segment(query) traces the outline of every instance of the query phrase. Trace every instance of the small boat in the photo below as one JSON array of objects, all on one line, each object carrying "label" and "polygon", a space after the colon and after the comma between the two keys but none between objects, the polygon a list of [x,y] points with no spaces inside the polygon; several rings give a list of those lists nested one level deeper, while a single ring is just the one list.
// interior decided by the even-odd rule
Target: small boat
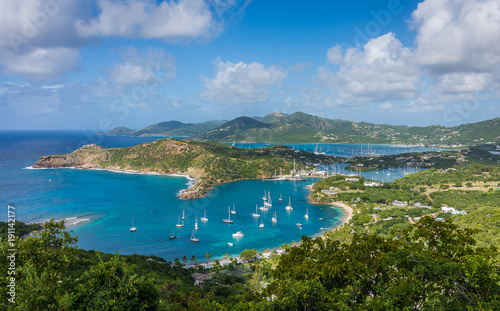
[{"label": "small boat", "polygon": [[286,210],[290,211],[294,210],[293,209],[291,205],[291,199],[289,196],[289,204],[290,205],[286,206]]},{"label": "small boat", "polygon": [[180,215],[178,218],[178,224],[177,222],[176,227],[183,227],[184,225],[184,223],[181,223],[180,219]]},{"label": "small boat", "polygon": [[138,229],[134,226],[133,221],[133,217],[132,220],[132,227],[130,228],[130,232],[134,232]]},{"label": "small boat", "polygon": [[308,208],[306,208],[306,214],[304,216],[306,220],[309,218],[308,212]]},{"label": "small boat", "polygon": [[195,230],[198,230],[198,223],[196,215],[195,218]]},{"label": "small boat", "polygon": [[228,244],[229,246],[233,246],[234,244],[230,242]]},{"label": "small boat", "polygon": [[324,219],[323,218],[319,218],[320,221]]},{"label": "small boat", "polygon": [[233,238],[243,237],[244,235],[241,231],[237,231],[239,232],[232,234]]},{"label": "small boat", "polygon": [[252,213],[252,217],[260,217],[260,213],[259,215],[257,209],[258,209],[256,204],[256,212],[254,213]]},{"label": "small boat", "polygon": [[233,208],[230,213],[232,214],[236,214],[235,208],[235,204],[233,202]]},{"label": "small boat", "polygon": [[208,218],[206,216],[206,208],[204,211],[204,217],[202,217],[199,219],[203,222],[207,222],[208,220]]},{"label": "small boat", "polygon": [[173,230],[171,230],[171,236],[170,234],[169,239],[175,239],[176,237]]},{"label": "small boat", "polygon": [[228,205],[228,217],[229,215],[228,219],[223,219],[223,223],[234,223],[234,221],[230,219],[230,215],[231,215],[230,211],[230,207]]},{"label": "small boat", "polygon": [[199,242],[199,238],[195,237],[195,231],[194,229],[190,239],[192,242]]},{"label": "small boat", "polygon": [[282,194],[280,194],[279,202],[280,201],[282,201]]},{"label": "small boat", "polygon": [[300,223],[295,224],[299,227],[301,227],[303,225]]},{"label": "small boat", "polygon": [[183,208],[182,220],[184,221],[185,219],[185,211]]},{"label": "small boat", "polygon": [[270,208],[271,206],[272,208],[272,203],[270,195],[270,190],[268,193],[268,197],[267,201],[264,202],[264,207]]},{"label": "small boat", "polygon": [[268,211],[268,207],[264,206],[261,206],[259,209],[262,211]]},{"label": "small boat", "polygon": [[264,227],[264,225],[262,221],[262,216],[261,219],[261,224],[259,226],[260,229],[263,229]]},{"label": "small boat", "polygon": [[267,194],[265,190],[265,193],[263,197],[262,198],[263,201],[267,201]]},{"label": "small boat", "polygon": [[273,217],[272,218],[272,222],[275,223],[277,222],[277,219],[276,212],[275,210]]}]

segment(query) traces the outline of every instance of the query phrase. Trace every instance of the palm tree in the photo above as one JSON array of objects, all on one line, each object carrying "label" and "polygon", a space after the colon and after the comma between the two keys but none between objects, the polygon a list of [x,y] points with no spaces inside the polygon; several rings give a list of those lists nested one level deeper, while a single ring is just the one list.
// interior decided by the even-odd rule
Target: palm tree
[{"label": "palm tree", "polygon": [[187,256],[185,254],[182,258],[182,262],[185,264],[188,260]]},{"label": "palm tree", "polygon": [[194,255],[192,255],[191,260],[191,262],[195,262],[196,260],[196,256]]},{"label": "palm tree", "polygon": [[227,252],[224,257],[227,259],[229,258],[229,254]]},{"label": "palm tree", "polygon": [[208,251],[205,255],[205,257],[208,259],[206,260],[210,260],[211,256],[211,255]]},{"label": "palm tree", "polygon": [[179,266],[180,265],[180,261],[179,258],[175,258],[174,263],[175,266]]}]

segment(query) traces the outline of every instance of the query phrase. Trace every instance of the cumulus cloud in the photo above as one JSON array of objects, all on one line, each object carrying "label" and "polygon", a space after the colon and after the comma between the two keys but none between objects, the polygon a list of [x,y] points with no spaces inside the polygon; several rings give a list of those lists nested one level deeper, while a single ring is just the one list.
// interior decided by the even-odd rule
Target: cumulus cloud
[{"label": "cumulus cloud", "polygon": [[121,57],[124,63],[115,64],[110,74],[111,81],[118,83],[142,83],[146,84],[153,83],[162,83],[167,82],[174,78],[176,73],[176,68],[174,58],[162,49],[149,49],[146,51],[137,51],[134,47],[130,47],[123,51]]},{"label": "cumulus cloud", "polygon": [[500,61],[500,2],[496,0],[426,0],[418,5],[417,9],[412,13],[412,27],[418,31],[415,41],[416,48],[415,53],[416,62],[430,70],[440,73],[490,71],[494,68],[498,68]]},{"label": "cumulus cloud", "polygon": [[201,94],[201,98],[208,101],[233,104],[258,103],[263,103],[267,101],[272,87],[280,84],[287,77],[287,71],[277,66],[271,66],[267,67],[260,63],[255,62],[248,64],[243,62],[233,63],[228,61],[224,62],[219,59],[214,62],[217,68],[215,77],[211,79],[202,76],[204,83],[204,88]]},{"label": "cumulus cloud", "polygon": [[87,1],[65,0],[66,1],[14,0],[4,0],[0,2],[0,49],[7,50],[17,53],[22,53],[34,48],[41,47],[77,47],[84,43],[81,38],[75,37],[75,31],[74,22],[76,18],[83,18],[91,13],[91,3]]},{"label": "cumulus cloud", "polygon": [[393,99],[405,99],[415,97],[418,91],[418,85],[421,73],[417,65],[413,63],[411,50],[403,46],[392,32],[376,38],[372,39],[362,48],[349,48],[343,54],[338,46],[329,49],[327,53],[327,60],[339,66],[338,71],[334,72],[326,67],[319,67],[317,77],[319,82],[330,87],[338,97],[337,104],[355,104],[365,102],[378,102]]},{"label": "cumulus cloud", "polygon": [[37,48],[29,52],[21,54],[16,54],[12,52],[8,52],[0,53],[0,62],[3,66],[2,73],[18,75],[35,82],[53,79],[62,75],[70,71],[78,68],[78,62],[80,58],[80,52],[74,49],[60,47],[58,48]]},{"label": "cumulus cloud", "polygon": [[113,36],[161,39],[168,42],[177,41],[181,39],[207,38],[219,33],[223,26],[213,18],[212,12],[206,2],[202,0],[186,0],[157,2],[152,0],[133,0],[123,1],[99,0],[100,14],[95,18],[76,21],[77,34],[84,37],[103,36]]}]

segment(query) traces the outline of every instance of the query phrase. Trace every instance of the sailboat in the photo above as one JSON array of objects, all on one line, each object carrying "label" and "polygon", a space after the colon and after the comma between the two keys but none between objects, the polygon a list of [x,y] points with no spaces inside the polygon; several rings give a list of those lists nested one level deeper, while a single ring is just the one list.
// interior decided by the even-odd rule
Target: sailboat
[{"label": "sailboat", "polygon": [[260,217],[260,213],[259,215],[257,209],[257,204],[256,207],[256,212],[251,214],[253,215],[251,216],[256,217]]},{"label": "sailboat", "polygon": [[264,196],[262,198],[263,201],[267,201],[267,194],[265,190]]},{"label": "sailboat", "polygon": [[282,201],[282,194],[280,194],[279,202],[280,201]]},{"label": "sailboat", "polygon": [[277,219],[276,212],[275,210],[273,217],[272,218],[272,222],[275,223],[277,222]]},{"label": "sailboat", "polygon": [[177,222],[176,227],[183,227],[184,225],[183,221],[181,224],[180,217],[179,215],[178,217],[178,224]]},{"label": "sailboat", "polygon": [[260,229],[264,228],[264,223],[263,225],[262,216],[261,218],[261,224],[259,226]]},{"label": "sailboat", "polygon": [[264,202],[264,207],[272,207],[272,203],[270,194],[270,190],[268,193],[268,197],[267,202]]},{"label": "sailboat", "polygon": [[223,223],[234,223],[234,221],[230,219],[230,215],[231,215],[230,211],[230,207],[228,205],[228,217],[229,215],[228,219],[223,219]]},{"label": "sailboat", "polygon": [[195,218],[195,230],[198,230],[198,223],[196,215]]},{"label": "sailboat", "polygon": [[193,228],[193,232],[190,239],[192,242],[199,242],[199,238],[195,237],[195,231]]},{"label": "sailboat", "polygon": [[176,237],[173,230],[171,230],[171,236],[170,234],[169,239],[175,239]]},{"label": "sailboat", "polygon": [[309,218],[308,212],[308,208],[306,206],[306,212],[305,216],[304,216],[306,220]]},{"label": "sailboat", "polygon": [[183,208],[182,220],[184,221],[185,219],[185,213],[183,212],[185,212]]},{"label": "sailboat", "polygon": [[132,220],[132,227],[130,228],[130,232],[134,232],[138,229],[134,226],[133,221],[133,217]]},{"label": "sailboat", "polygon": [[286,206],[286,210],[290,211],[294,210],[293,209],[291,205],[291,199],[289,196],[289,204],[290,205]]},{"label": "sailboat", "polygon": [[233,208],[230,213],[232,214],[236,214],[235,208],[235,204],[233,202]]},{"label": "sailboat", "polygon": [[207,222],[208,220],[208,218],[206,216],[206,208],[204,211],[204,217],[202,217],[199,219],[203,222]]}]

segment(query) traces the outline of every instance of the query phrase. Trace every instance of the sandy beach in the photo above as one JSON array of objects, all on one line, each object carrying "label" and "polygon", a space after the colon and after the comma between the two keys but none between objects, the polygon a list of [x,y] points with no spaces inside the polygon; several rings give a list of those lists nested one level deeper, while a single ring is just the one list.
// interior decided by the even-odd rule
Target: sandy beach
[{"label": "sandy beach", "polygon": [[342,209],[344,213],[344,216],[341,223],[335,227],[341,226],[347,223],[352,219],[353,215],[353,211],[352,207],[345,203],[338,201],[331,203],[336,207],[338,207]]}]

